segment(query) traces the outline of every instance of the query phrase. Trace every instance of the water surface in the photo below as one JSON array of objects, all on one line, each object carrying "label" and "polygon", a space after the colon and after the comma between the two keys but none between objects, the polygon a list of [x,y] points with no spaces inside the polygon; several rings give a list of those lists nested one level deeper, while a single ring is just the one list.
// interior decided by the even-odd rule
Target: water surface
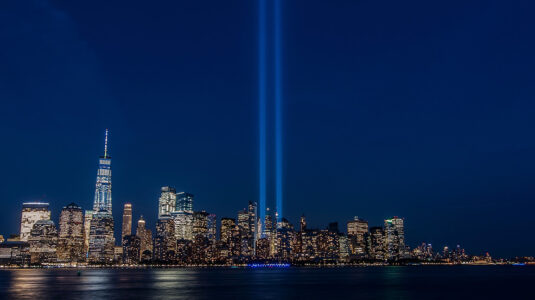
[{"label": "water surface", "polygon": [[207,269],[86,269],[78,276],[77,271],[68,269],[36,269],[0,270],[0,297],[18,299],[58,299],[62,298],[77,299],[218,299],[226,298],[263,299],[334,299],[340,297],[351,299],[527,299],[534,299],[532,290],[535,284],[535,267],[495,266],[409,266],[403,267],[319,268],[253,269],[244,268],[238,269],[215,268]]}]

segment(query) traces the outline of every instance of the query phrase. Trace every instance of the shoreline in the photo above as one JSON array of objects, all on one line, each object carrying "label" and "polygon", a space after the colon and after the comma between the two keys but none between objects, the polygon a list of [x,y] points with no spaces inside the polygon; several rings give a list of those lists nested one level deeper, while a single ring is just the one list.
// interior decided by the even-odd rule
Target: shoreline
[{"label": "shoreline", "polygon": [[523,264],[509,263],[460,263],[424,263],[420,264],[404,264],[400,265],[382,264],[358,264],[336,265],[286,265],[282,266],[272,265],[204,265],[108,265],[104,266],[92,265],[62,266],[0,266],[0,270],[20,270],[43,269],[83,270],[102,269],[180,269],[264,269],[285,269],[289,268],[300,269],[321,269],[344,268],[386,267],[408,267],[431,266],[515,266],[535,266],[534,263]]}]

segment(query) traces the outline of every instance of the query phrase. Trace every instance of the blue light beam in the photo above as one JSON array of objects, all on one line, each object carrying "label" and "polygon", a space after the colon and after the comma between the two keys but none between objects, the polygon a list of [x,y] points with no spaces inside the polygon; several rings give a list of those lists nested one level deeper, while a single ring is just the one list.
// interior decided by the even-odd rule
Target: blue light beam
[{"label": "blue light beam", "polygon": [[259,123],[259,201],[260,211],[259,215],[262,225],[265,219],[266,205],[266,53],[265,49],[266,45],[266,4],[265,0],[259,0],[258,3],[258,38],[258,79]]},{"label": "blue light beam", "polygon": [[281,70],[282,66],[281,61],[282,61],[281,40],[281,0],[274,0],[274,21],[275,26],[274,35],[274,51],[275,69],[274,73],[275,77],[274,85],[275,103],[275,157],[276,163],[275,167],[276,183],[276,204],[278,216],[277,222],[280,222],[283,217],[283,149],[282,142],[283,144],[282,131],[282,75]]}]

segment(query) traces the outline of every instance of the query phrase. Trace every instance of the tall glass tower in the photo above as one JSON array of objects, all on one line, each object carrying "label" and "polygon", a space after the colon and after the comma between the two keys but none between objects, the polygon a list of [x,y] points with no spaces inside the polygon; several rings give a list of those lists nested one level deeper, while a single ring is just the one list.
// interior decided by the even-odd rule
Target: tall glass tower
[{"label": "tall glass tower", "polygon": [[89,232],[88,257],[88,262],[111,263],[114,258],[114,248],[115,244],[114,231],[114,223],[112,213],[111,180],[111,158],[108,154],[108,131],[106,128],[105,140],[104,155],[100,157],[97,174],[95,194],[93,210],[93,214],[90,220]]},{"label": "tall glass tower", "polygon": [[111,158],[108,154],[108,129],[106,129],[105,138],[104,155],[100,156],[98,169],[97,174],[95,194],[94,201],[93,210],[96,212],[107,213],[111,215],[112,211],[112,199],[111,168]]}]

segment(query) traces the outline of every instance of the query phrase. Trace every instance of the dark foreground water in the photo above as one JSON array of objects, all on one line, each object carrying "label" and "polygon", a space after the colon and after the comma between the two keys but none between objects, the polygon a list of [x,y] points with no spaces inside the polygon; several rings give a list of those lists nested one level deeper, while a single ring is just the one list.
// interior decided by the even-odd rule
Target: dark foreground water
[{"label": "dark foreground water", "polygon": [[375,267],[318,269],[314,268],[261,269],[130,269],[84,270],[79,277],[76,270],[48,270],[44,269],[24,270],[0,270],[0,297],[19,299],[171,299],[215,299],[230,298],[253,299],[335,299],[339,298],[354,299],[529,299],[535,299],[535,266],[412,266],[408,267]]}]

